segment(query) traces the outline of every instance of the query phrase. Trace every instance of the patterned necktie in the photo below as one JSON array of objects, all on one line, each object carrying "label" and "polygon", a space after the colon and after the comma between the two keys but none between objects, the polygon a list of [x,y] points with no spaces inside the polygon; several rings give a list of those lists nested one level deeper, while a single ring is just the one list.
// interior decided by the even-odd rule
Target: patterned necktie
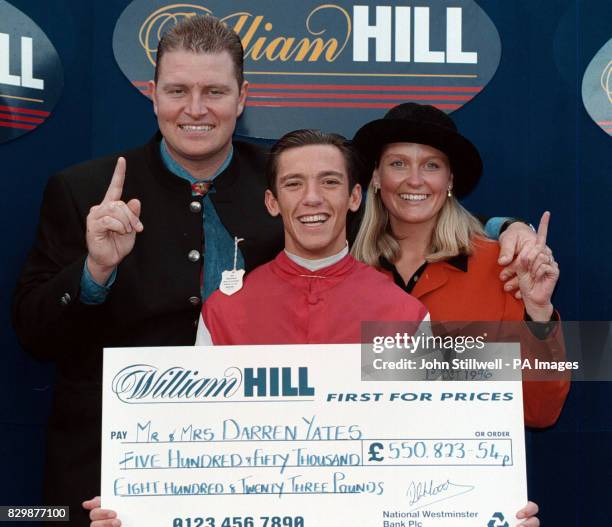
[{"label": "patterned necktie", "polygon": [[192,183],[191,187],[193,195],[201,196],[205,196],[209,191],[212,186],[212,182],[202,181]]}]

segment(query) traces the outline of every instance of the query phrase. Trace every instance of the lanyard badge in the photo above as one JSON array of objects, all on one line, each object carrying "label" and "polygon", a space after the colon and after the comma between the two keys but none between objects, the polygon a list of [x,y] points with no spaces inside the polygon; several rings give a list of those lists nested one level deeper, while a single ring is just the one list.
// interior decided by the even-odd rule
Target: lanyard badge
[{"label": "lanyard badge", "polygon": [[223,271],[219,290],[224,294],[230,296],[243,288],[243,278],[245,273],[245,269],[236,269],[237,261],[238,243],[245,240],[241,238],[235,237],[234,240],[234,262],[233,269]]}]

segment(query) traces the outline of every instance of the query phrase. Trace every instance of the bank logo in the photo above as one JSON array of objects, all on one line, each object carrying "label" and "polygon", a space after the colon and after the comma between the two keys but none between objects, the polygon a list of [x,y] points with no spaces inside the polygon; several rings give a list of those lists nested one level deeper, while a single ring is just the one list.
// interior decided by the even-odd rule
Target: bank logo
[{"label": "bank logo", "polygon": [[509,527],[509,525],[507,521],[505,521],[504,515],[500,512],[495,512],[490,519],[487,524],[487,527]]},{"label": "bank logo", "polygon": [[584,74],[582,84],[582,96],[584,105],[589,115],[608,135],[612,135],[612,39],[610,39],[599,51],[591,61]]},{"label": "bank logo", "polygon": [[63,74],[61,62],[55,49],[43,31],[27,16],[4,0],[0,0],[0,143],[14,139],[36,128],[48,118],[60,96],[63,88]]},{"label": "bank logo", "polygon": [[313,0],[285,0],[280,10],[278,0],[205,0],[179,4],[160,0],[134,0],[121,15],[116,25],[113,41],[115,57],[121,69],[135,87],[149,97],[148,81],[153,78],[157,43],[164,32],[182,19],[198,15],[213,15],[223,20],[240,36],[245,50],[245,75],[250,84],[246,113],[239,122],[237,132],[247,136],[275,138],[292,129],[308,127],[337,131],[349,136],[366,121],[380,117],[392,106],[409,101],[432,104],[447,112],[458,109],[481,92],[495,74],[501,55],[501,42],[494,24],[474,0],[425,0],[398,4],[385,0],[340,0],[330,3]]}]

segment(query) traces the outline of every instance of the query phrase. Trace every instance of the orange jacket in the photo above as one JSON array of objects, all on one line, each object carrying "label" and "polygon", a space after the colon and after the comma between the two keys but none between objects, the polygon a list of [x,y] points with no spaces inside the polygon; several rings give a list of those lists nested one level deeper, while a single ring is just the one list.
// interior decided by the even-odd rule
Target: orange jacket
[{"label": "orange jacket", "polygon": [[[411,294],[421,301],[428,309],[432,321],[524,321],[524,304],[505,291],[499,277],[502,268],[497,262],[500,246],[495,242],[484,240],[475,243],[474,253],[468,257],[458,257],[451,260],[428,264],[416,283]],[[561,411],[570,386],[569,373],[562,380],[523,382],[525,424],[534,427],[546,427],[555,423]],[[562,331],[559,324],[545,340],[538,339],[525,327],[521,326],[521,352],[523,358],[536,356],[542,360],[556,361],[564,360],[565,354]],[[489,335],[488,340],[504,341],[502,333],[495,337]],[[554,372],[555,379],[559,379],[560,373]]]}]

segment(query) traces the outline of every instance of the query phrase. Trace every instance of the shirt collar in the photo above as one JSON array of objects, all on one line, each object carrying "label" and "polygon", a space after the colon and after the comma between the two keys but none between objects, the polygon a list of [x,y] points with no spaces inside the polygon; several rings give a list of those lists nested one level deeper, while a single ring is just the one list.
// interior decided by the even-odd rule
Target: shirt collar
[{"label": "shirt collar", "polygon": [[[165,139],[162,139],[160,143],[160,151],[163,162],[167,169],[175,175],[186,180],[191,184],[203,181],[194,177],[183,167],[172,158],[167,148]],[[230,150],[225,160],[216,172],[209,178],[205,181],[212,182],[227,168],[231,161],[233,156],[233,145],[230,145]],[[214,187],[209,191],[214,193]]]},{"label": "shirt collar", "polygon": [[302,267],[307,269],[312,272],[319,270],[332,265],[338,262],[348,254],[348,241],[344,248],[339,253],[320,259],[312,260],[301,257],[290,252],[285,249],[284,251],[290,260]]},{"label": "shirt collar", "polygon": [[460,254],[445,261],[462,272],[468,272],[468,256],[465,254]]},{"label": "shirt collar", "polygon": [[[465,254],[460,254],[445,261],[445,263],[449,264],[459,270],[463,272],[468,272],[468,256]],[[382,268],[391,271],[395,270],[395,266],[390,262],[382,255],[379,259],[380,265]]]},{"label": "shirt collar", "polygon": [[345,279],[359,264],[349,253],[337,262],[333,264],[315,271],[311,271],[299,265],[289,258],[286,252],[283,249],[269,265],[272,272],[281,279],[289,283],[296,288],[305,291],[313,292],[313,288],[318,291],[326,290],[334,287]]}]

